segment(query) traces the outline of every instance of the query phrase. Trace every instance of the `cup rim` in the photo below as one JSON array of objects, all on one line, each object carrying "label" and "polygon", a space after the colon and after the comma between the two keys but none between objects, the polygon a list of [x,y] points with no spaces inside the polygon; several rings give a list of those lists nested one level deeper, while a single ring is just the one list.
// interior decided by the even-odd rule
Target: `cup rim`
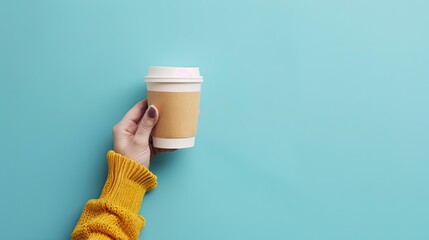
[{"label": "cup rim", "polygon": [[165,82],[184,83],[198,83],[203,82],[203,77],[196,77],[182,78],[168,77],[164,77],[159,76],[155,77],[145,77],[145,82]]}]

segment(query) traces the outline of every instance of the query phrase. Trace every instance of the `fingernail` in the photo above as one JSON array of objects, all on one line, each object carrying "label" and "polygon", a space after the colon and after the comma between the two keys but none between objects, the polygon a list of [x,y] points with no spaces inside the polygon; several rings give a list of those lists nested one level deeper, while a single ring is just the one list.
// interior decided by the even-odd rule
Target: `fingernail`
[{"label": "fingernail", "polygon": [[155,118],[156,116],[156,112],[155,108],[151,105],[148,110],[148,116],[151,118]]}]

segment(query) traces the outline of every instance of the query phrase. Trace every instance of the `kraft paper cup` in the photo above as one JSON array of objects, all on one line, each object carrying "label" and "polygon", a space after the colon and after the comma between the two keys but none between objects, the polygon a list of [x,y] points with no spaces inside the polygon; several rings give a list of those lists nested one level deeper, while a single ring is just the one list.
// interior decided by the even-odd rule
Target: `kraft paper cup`
[{"label": "kraft paper cup", "polygon": [[166,67],[150,67],[148,73],[145,79],[147,86],[147,96],[149,105],[155,105],[159,112],[159,120],[152,132],[153,147],[168,149],[174,149],[189,148],[195,146],[195,138],[197,130],[201,87],[203,80],[198,68]]}]

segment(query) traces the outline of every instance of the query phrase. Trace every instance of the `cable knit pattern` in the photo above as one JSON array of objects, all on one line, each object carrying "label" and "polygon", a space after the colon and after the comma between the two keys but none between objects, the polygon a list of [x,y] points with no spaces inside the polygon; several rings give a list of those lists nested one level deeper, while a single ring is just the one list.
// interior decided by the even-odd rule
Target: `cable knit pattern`
[{"label": "cable knit pattern", "polygon": [[89,239],[127,239],[131,240],[138,239],[139,234],[145,223],[145,219],[138,214],[145,192],[149,191],[157,186],[157,177],[145,167],[137,162],[111,150],[107,153],[108,167],[108,176],[102,192],[100,198],[88,201],[78,222],[72,234],[72,239],[76,240]]}]

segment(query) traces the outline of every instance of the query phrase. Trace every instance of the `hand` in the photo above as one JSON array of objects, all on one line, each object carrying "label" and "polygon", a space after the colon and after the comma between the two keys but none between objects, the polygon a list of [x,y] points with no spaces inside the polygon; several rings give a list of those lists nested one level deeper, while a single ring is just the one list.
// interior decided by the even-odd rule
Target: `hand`
[{"label": "hand", "polygon": [[160,152],[170,151],[172,150],[153,148],[150,135],[153,128],[157,123],[159,115],[157,108],[153,105],[149,106],[146,99],[139,102],[125,114],[122,120],[113,127],[114,145],[114,151],[134,160],[148,168],[150,164],[150,160]]}]

